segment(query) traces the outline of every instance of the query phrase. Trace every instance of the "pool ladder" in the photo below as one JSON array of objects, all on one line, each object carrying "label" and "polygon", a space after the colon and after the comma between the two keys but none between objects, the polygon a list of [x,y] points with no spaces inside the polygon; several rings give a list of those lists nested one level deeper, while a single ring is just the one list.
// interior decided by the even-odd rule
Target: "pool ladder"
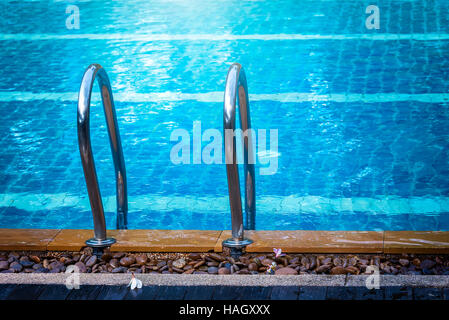
[{"label": "pool ladder", "polygon": [[100,89],[105,116],[107,124],[109,139],[115,171],[116,181],[117,223],[117,229],[127,229],[127,218],[128,208],[126,171],[118,126],[116,116],[114,103],[109,79],[104,69],[98,64],[92,64],[86,70],[83,77],[78,98],[78,108],[77,123],[79,148],[91,207],[93,216],[94,228],[94,237],[86,241],[87,246],[98,248],[109,247],[117,241],[113,238],[107,238],[104,210],[100,191],[92,152],[90,134],[90,123],[89,121],[92,90],[95,79],[97,79]]},{"label": "pool ladder", "polygon": [[225,158],[227,174],[228,188],[231,213],[232,233],[232,237],[222,242],[223,247],[229,248],[231,256],[236,257],[241,255],[245,247],[253,242],[253,241],[244,237],[244,229],[239,176],[236,152],[235,126],[236,118],[236,101],[238,96],[239,113],[240,117],[240,125],[242,132],[244,155],[245,206],[246,220],[246,228],[250,230],[255,230],[255,186],[254,153],[251,132],[246,130],[251,129],[250,113],[247,84],[245,73],[241,65],[236,62],[230,66],[227,76],[224,97],[223,124],[225,151]]},{"label": "pool ladder", "polygon": [[[116,177],[117,223],[117,229],[127,229],[127,214],[128,210],[126,170],[111,88],[108,76],[103,68],[97,64],[92,64],[86,69],[81,84],[78,101],[78,113],[77,122],[79,147],[94,223],[94,237],[86,241],[87,245],[96,248],[108,247],[117,241],[113,238],[107,238],[106,225],[102,200],[92,152],[90,136],[90,105],[93,85],[96,78],[99,85],[105,114]],[[244,248],[254,241],[244,237],[243,217],[239,176],[236,152],[235,126],[236,114],[236,102],[238,97],[240,124],[243,134],[251,127],[247,83],[244,71],[240,64],[235,63],[230,66],[228,71],[224,96],[223,123],[225,154],[232,227],[232,237],[223,241],[222,246],[229,248],[232,256],[237,257],[242,254]],[[254,156],[251,134],[243,135],[245,188],[245,197],[246,229],[255,230],[255,189]]]}]

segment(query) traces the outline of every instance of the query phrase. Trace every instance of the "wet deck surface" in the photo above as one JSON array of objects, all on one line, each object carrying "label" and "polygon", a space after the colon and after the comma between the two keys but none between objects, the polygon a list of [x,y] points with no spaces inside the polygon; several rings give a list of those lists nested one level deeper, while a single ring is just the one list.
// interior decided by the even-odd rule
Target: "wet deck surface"
[{"label": "wet deck surface", "polygon": [[125,286],[82,286],[77,290],[69,290],[63,285],[27,285],[5,284],[0,286],[0,300],[123,300],[219,300],[449,300],[449,288],[421,288],[399,287],[384,287],[377,290],[369,290],[364,287],[315,287],[311,286],[301,287],[276,286],[272,287],[208,286],[147,286],[137,291],[132,291]]},{"label": "wet deck surface", "polygon": [[[295,230],[286,231],[248,230],[245,234],[255,242],[247,247],[247,252],[272,252],[273,248],[282,248],[283,252],[296,253],[383,253],[397,254],[406,253],[433,254],[449,254],[449,231],[329,231]],[[117,242],[111,246],[111,251],[152,252],[222,252],[222,241],[230,237],[232,233],[228,230],[108,230],[108,235],[115,238]],[[57,251],[78,251],[85,247],[85,241],[93,236],[93,230],[65,229],[4,229],[0,230],[0,251],[44,250]]]}]

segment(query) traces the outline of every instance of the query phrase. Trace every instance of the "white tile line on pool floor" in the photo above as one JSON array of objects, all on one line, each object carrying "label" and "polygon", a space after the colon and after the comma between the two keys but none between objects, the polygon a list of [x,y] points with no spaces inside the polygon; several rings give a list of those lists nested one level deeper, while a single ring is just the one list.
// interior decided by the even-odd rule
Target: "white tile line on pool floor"
[{"label": "white tile line on pool floor", "polygon": [[[257,93],[249,94],[250,101],[273,101],[285,103],[293,103],[319,101],[342,102],[359,102],[368,103],[391,102],[404,102],[413,101],[429,103],[434,103],[449,102],[449,93],[432,93],[418,94],[396,93],[360,94],[356,93],[338,94],[340,93],[328,94],[320,94],[296,92],[286,92],[284,93],[261,94]],[[223,92],[219,91],[214,92],[194,93],[167,92],[153,93],[114,92],[113,97],[116,102],[142,103],[147,102],[182,101],[191,101],[221,103],[223,102]],[[0,101],[6,102],[19,101],[24,102],[40,100],[77,102],[78,98],[78,92],[44,92],[36,93],[24,91],[0,91]],[[91,101],[100,101],[99,94],[94,94]]]},{"label": "white tile line on pool floor", "polygon": [[[257,197],[257,208],[258,212],[285,214],[295,214],[299,212],[318,213],[323,215],[344,212],[368,212],[374,214],[379,213],[392,215],[397,214],[430,214],[449,213],[449,197],[437,197],[431,198],[425,197],[403,198],[393,196],[382,198],[328,198],[317,196],[292,196],[265,196]],[[165,196],[157,194],[145,194],[141,195],[128,195],[129,213],[147,210],[164,212],[178,210],[198,213],[225,212],[229,211],[229,198],[225,196]],[[72,195],[63,193],[53,194],[8,193],[0,195],[0,207],[12,207],[30,212],[44,210],[54,210],[62,208],[76,208],[82,211],[91,211],[87,196]],[[116,212],[116,196],[104,196],[103,201],[105,212]]]},{"label": "white tile line on pool floor", "polygon": [[[291,276],[285,275],[212,275],[155,274],[140,274],[135,276],[141,280],[144,286],[156,285],[161,286],[210,286],[214,285],[227,286],[333,286],[362,287],[366,286],[367,275],[295,275]],[[428,287],[445,288],[449,287],[449,276],[439,275],[381,275],[379,283],[380,287],[404,286],[409,287]],[[12,274],[0,274],[0,284],[54,284],[65,285],[68,277],[74,274],[19,274],[10,273]],[[87,285],[128,285],[131,278],[130,274],[82,274],[80,276],[80,286]]]},{"label": "white tile line on pool floor", "polygon": [[449,34],[445,33],[410,33],[406,34],[384,33],[348,34],[287,34],[283,33],[279,34],[181,34],[163,34],[141,33],[99,33],[95,34],[91,33],[79,34],[23,33],[7,34],[3,32],[0,36],[0,41],[6,41],[10,40],[17,41],[65,40],[105,40],[128,41],[144,41],[148,42],[161,41],[225,41],[248,40],[273,41],[288,40],[300,41],[309,40],[362,40],[383,41],[406,40],[426,41],[449,40]]}]

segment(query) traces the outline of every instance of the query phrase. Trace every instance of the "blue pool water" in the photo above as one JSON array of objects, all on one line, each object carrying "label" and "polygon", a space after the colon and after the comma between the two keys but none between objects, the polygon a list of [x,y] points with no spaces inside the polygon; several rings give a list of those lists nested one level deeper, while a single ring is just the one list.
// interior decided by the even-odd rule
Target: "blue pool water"
[{"label": "blue pool water", "polygon": [[[449,3],[445,0],[415,0],[367,1],[362,0],[246,1],[161,1],[103,1],[72,2],[80,8],[80,30],[66,29],[66,2],[28,1],[24,2],[4,1],[0,3],[0,179],[0,228],[92,228],[92,219],[78,150],[76,124],[77,93],[85,67],[94,62],[104,66],[112,82],[128,177],[130,229],[230,229],[230,221],[225,168],[223,164],[174,165],[170,160],[170,150],[177,143],[170,141],[170,134],[176,127],[192,131],[193,121],[201,121],[202,128],[222,129],[222,99],[227,69],[232,62],[240,62],[247,73],[253,128],[279,129],[278,169],[275,175],[256,175],[257,229],[268,230],[308,229],[319,230],[449,230]],[[115,227],[115,180],[102,107],[97,97],[92,104],[91,132],[95,159],[109,227]],[[372,3],[380,7],[380,30],[367,30],[365,8]]]}]

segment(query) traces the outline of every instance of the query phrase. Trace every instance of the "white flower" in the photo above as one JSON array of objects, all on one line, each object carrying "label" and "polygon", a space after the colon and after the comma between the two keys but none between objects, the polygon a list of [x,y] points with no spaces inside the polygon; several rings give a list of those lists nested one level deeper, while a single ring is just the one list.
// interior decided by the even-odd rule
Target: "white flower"
[{"label": "white flower", "polygon": [[277,265],[275,262],[271,262],[273,263],[268,267],[267,272],[269,274],[274,274],[276,269]]},{"label": "white flower", "polygon": [[133,289],[137,288],[139,289],[142,288],[142,283],[139,279],[135,278],[134,273],[132,273],[132,278],[129,284],[128,283],[128,287],[131,286],[131,290],[135,290]]}]

